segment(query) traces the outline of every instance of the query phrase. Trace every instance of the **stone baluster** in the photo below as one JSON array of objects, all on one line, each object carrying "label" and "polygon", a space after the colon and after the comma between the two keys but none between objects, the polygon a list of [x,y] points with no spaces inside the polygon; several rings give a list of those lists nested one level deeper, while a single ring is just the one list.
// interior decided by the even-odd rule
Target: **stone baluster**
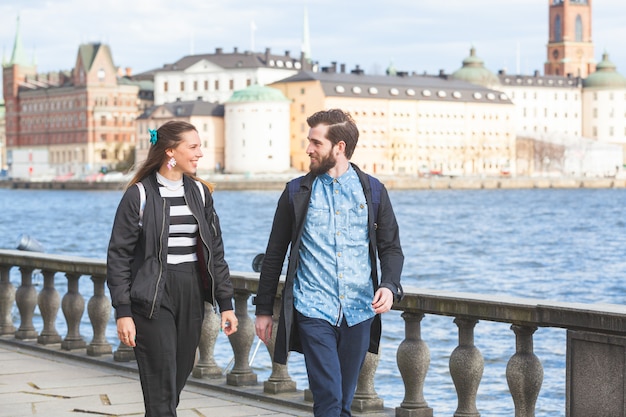
[{"label": "stone baluster", "polygon": [[219,332],[221,321],[220,315],[216,313],[212,305],[205,302],[205,316],[202,325],[201,335],[198,349],[199,353],[199,357],[198,361],[194,367],[192,373],[193,377],[198,378],[206,378],[213,379],[222,377],[222,370],[217,364],[214,358],[214,350]]},{"label": "stone baluster", "polygon": [[106,329],[111,313],[111,304],[108,298],[105,294],[105,288],[106,276],[93,275],[91,279],[93,283],[93,295],[90,299],[87,306],[88,314],[93,330],[93,338],[86,350],[89,356],[99,356],[105,354],[110,354],[112,351],[112,346],[106,341]]},{"label": "stone baluster", "polygon": [[543,380],[543,368],[541,363],[533,351],[533,335],[537,328],[535,327],[512,325],[511,328],[514,332],[516,336],[516,352],[510,359],[507,365],[506,374],[509,387],[515,406],[515,417],[535,417],[535,404],[541,388]]},{"label": "stone baluster", "polygon": [[37,336],[37,332],[34,327],[33,322],[34,311],[37,303],[37,292],[35,288],[32,284],[32,274],[34,269],[29,267],[20,267],[21,275],[21,284],[18,288],[15,295],[16,302],[20,315],[20,325],[15,334],[15,338],[20,339],[35,339]]},{"label": "stone baluster", "polygon": [[248,314],[248,305],[247,301],[251,293],[246,290],[235,290],[234,298],[235,300],[235,313],[238,320],[238,331],[228,337],[234,353],[234,364],[233,368],[227,375],[227,385],[239,386],[252,385],[257,384],[257,376],[250,367],[249,362],[250,351],[255,336],[254,325]]},{"label": "stone baluster", "polygon": [[481,380],[484,368],[484,360],[479,350],[474,344],[474,328],[478,321],[477,319],[456,318],[454,321],[457,325],[459,329],[459,344],[452,353],[449,362],[450,372],[457,392],[458,400],[458,406],[454,416],[457,417],[479,417],[480,415],[476,406],[476,400],[478,388]]},{"label": "stone baluster", "polygon": [[129,362],[135,359],[134,349],[120,342],[117,348],[114,353],[113,357],[116,362]]},{"label": "stone baluster", "polygon": [[433,409],[429,407],[424,398],[423,392],[425,379],[430,363],[430,353],[427,343],[421,339],[421,324],[424,314],[418,314],[405,312],[401,315],[405,322],[405,338],[398,347],[397,352],[397,362],[400,373],[402,377],[405,389],[405,395],[400,407],[397,407],[395,414],[398,417],[433,417]]},{"label": "stone baluster", "polygon": [[264,381],[264,392],[266,393],[275,394],[287,392],[293,392],[297,390],[296,382],[292,380],[288,372],[288,365],[279,364],[274,362],[274,352],[278,323],[278,317],[280,316],[281,300],[280,298],[276,298],[274,302],[273,311],[273,320],[272,333],[270,341],[266,346],[271,358],[272,364],[272,371],[270,376],[267,381]]},{"label": "stone baluster", "polygon": [[356,390],[351,409],[356,412],[363,413],[378,411],[382,411],[384,408],[384,402],[382,398],[380,398],[375,390],[374,383],[374,379],[379,360],[380,350],[378,355],[367,352],[358,378]]},{"label": "stone baluster", "polygon": [[11,266],[5,265],[0,265],[0,335],[14,334],[16,330],[13,324],[11,311],[15,300],[15,294],[16,290],[10,281],[10,274]]},{"label": "stone baluster", "polygon": [[44,287],[40,292],[38,298],[38,304],[43,322],[43,328],[37,340],[41,344],[49,344],[60,343],[62,339],[57,330],[55,324],[60,306],[60,295],[56,289],[54,279],[55,275],[55,271],[49,270],[43,270],[42,273],[44,277]]},{"label": "stone baluster", "polygon": [[79,274],[68,274],[66,276],[68,281],[67,292],[63,297],[62,302],[62,308],[67,324],[67,334],[61,345],[62,349],[67,350],[81,349],[86,347],[86,343],[80,334],[80,323],[84,310],[85,304],[83,296],[79,293]]}]

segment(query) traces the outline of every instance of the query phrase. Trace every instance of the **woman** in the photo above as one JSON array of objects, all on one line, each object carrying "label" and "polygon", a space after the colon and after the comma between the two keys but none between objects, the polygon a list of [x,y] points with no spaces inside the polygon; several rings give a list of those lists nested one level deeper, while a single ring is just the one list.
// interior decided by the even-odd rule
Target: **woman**
[{"label": "woman", "polygon": [[227,336],[237,331],[237,322],[232,305],[233,289],[224,255],[221,231],[209,187],[195,177],[198,160],[202,155],[200,138],[194,126],[186,122],[171,121],[150,132],[151,146],[147,158],[127,187],[116,212],[107,257],[107,282],[116,313],[117,331],[121,342],[134,349],[138,365],[147,417],[175,416],[180,394],[194,365],[204,314],[204,300],[221,310],[221,328]]}]

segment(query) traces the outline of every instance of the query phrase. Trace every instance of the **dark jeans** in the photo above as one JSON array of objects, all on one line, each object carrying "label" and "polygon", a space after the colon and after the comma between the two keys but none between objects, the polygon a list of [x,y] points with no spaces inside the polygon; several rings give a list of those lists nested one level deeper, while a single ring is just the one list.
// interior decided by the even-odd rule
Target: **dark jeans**
[{"label": "dark jeans", "polygon": [[324,320],[306,317],[298,312],[297,321],[308,375],[309,387],[313,395],[314,403],[314,416],[319,417],[348,417],[352,415],[350,409],[355,392],[359,374],[369,345],[371,325],[373,318],[348,328],[344,317],[339,327],[334,326]]},{"label": "dark jeans", "polygon": [[168,265],[167,279],[160,309],[157,318],[149,319],[137,314],[133,316],[137,331],[135,354],[138,365],[146,412],[145,417],[175,417],[180,394],[193,368],[200,337],[204,313],[204,302],[200,287],[197,266],[194,262],[178,265]]}]

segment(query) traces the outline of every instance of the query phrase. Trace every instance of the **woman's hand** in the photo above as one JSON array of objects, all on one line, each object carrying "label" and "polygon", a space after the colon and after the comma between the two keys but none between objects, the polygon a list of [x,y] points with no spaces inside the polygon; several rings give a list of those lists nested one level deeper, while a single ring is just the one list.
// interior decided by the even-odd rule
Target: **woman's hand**
[{"label": "woman's hand", "polygon": [[135,337],[136,339],[136,330],[134,321],[132,317],[122,317],[116,320],[117,326],[117,330],[118,336],[121,342],[130,347],[136,347]]},{"label": "woman's hand", "polygon": [[228,336],[235,333],[237,330],[238,324],[238,320],[235,315],[234,310],[229,310],[221,312],[221,328],[226,335]]}]

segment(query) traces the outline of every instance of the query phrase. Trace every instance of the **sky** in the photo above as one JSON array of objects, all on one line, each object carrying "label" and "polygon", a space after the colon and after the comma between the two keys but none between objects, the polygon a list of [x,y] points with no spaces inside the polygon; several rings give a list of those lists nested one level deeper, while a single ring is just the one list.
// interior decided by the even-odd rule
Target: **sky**
[{"label": "sky", "polygon": [[[19,15],[22,43],[28,57],[34,57],[39,72],[69,70],[74,66],[79,44],[100,41],[110,46],[115,66],[130,67],[135,74],[157,68],[190,54],[213,53],[217,47],[229,53],[235,48],[260,52],[269,47],[273,53],[299,56],[302,48],[304,13],[308,14],[311,56],[321,66],[329,66],[334,61],[350,70],[358,66],[368,74],[383,74],[391,63],[399,71],[435,74],[442,70],[449,74],[458,69],[473,45],[487,68],[494,72],[504,68],[509,73],[532,74],[536,69],[543,73],[548,37],[548,7],[551,0],[297,0],[107,0],[102,2],[78,0],[0,0],[0,44],[4,60],[10,59]],[[598,63],[606,50],[621,74],[626,76],[626,0],[591,0],[593,5],[592,36]]]}]

